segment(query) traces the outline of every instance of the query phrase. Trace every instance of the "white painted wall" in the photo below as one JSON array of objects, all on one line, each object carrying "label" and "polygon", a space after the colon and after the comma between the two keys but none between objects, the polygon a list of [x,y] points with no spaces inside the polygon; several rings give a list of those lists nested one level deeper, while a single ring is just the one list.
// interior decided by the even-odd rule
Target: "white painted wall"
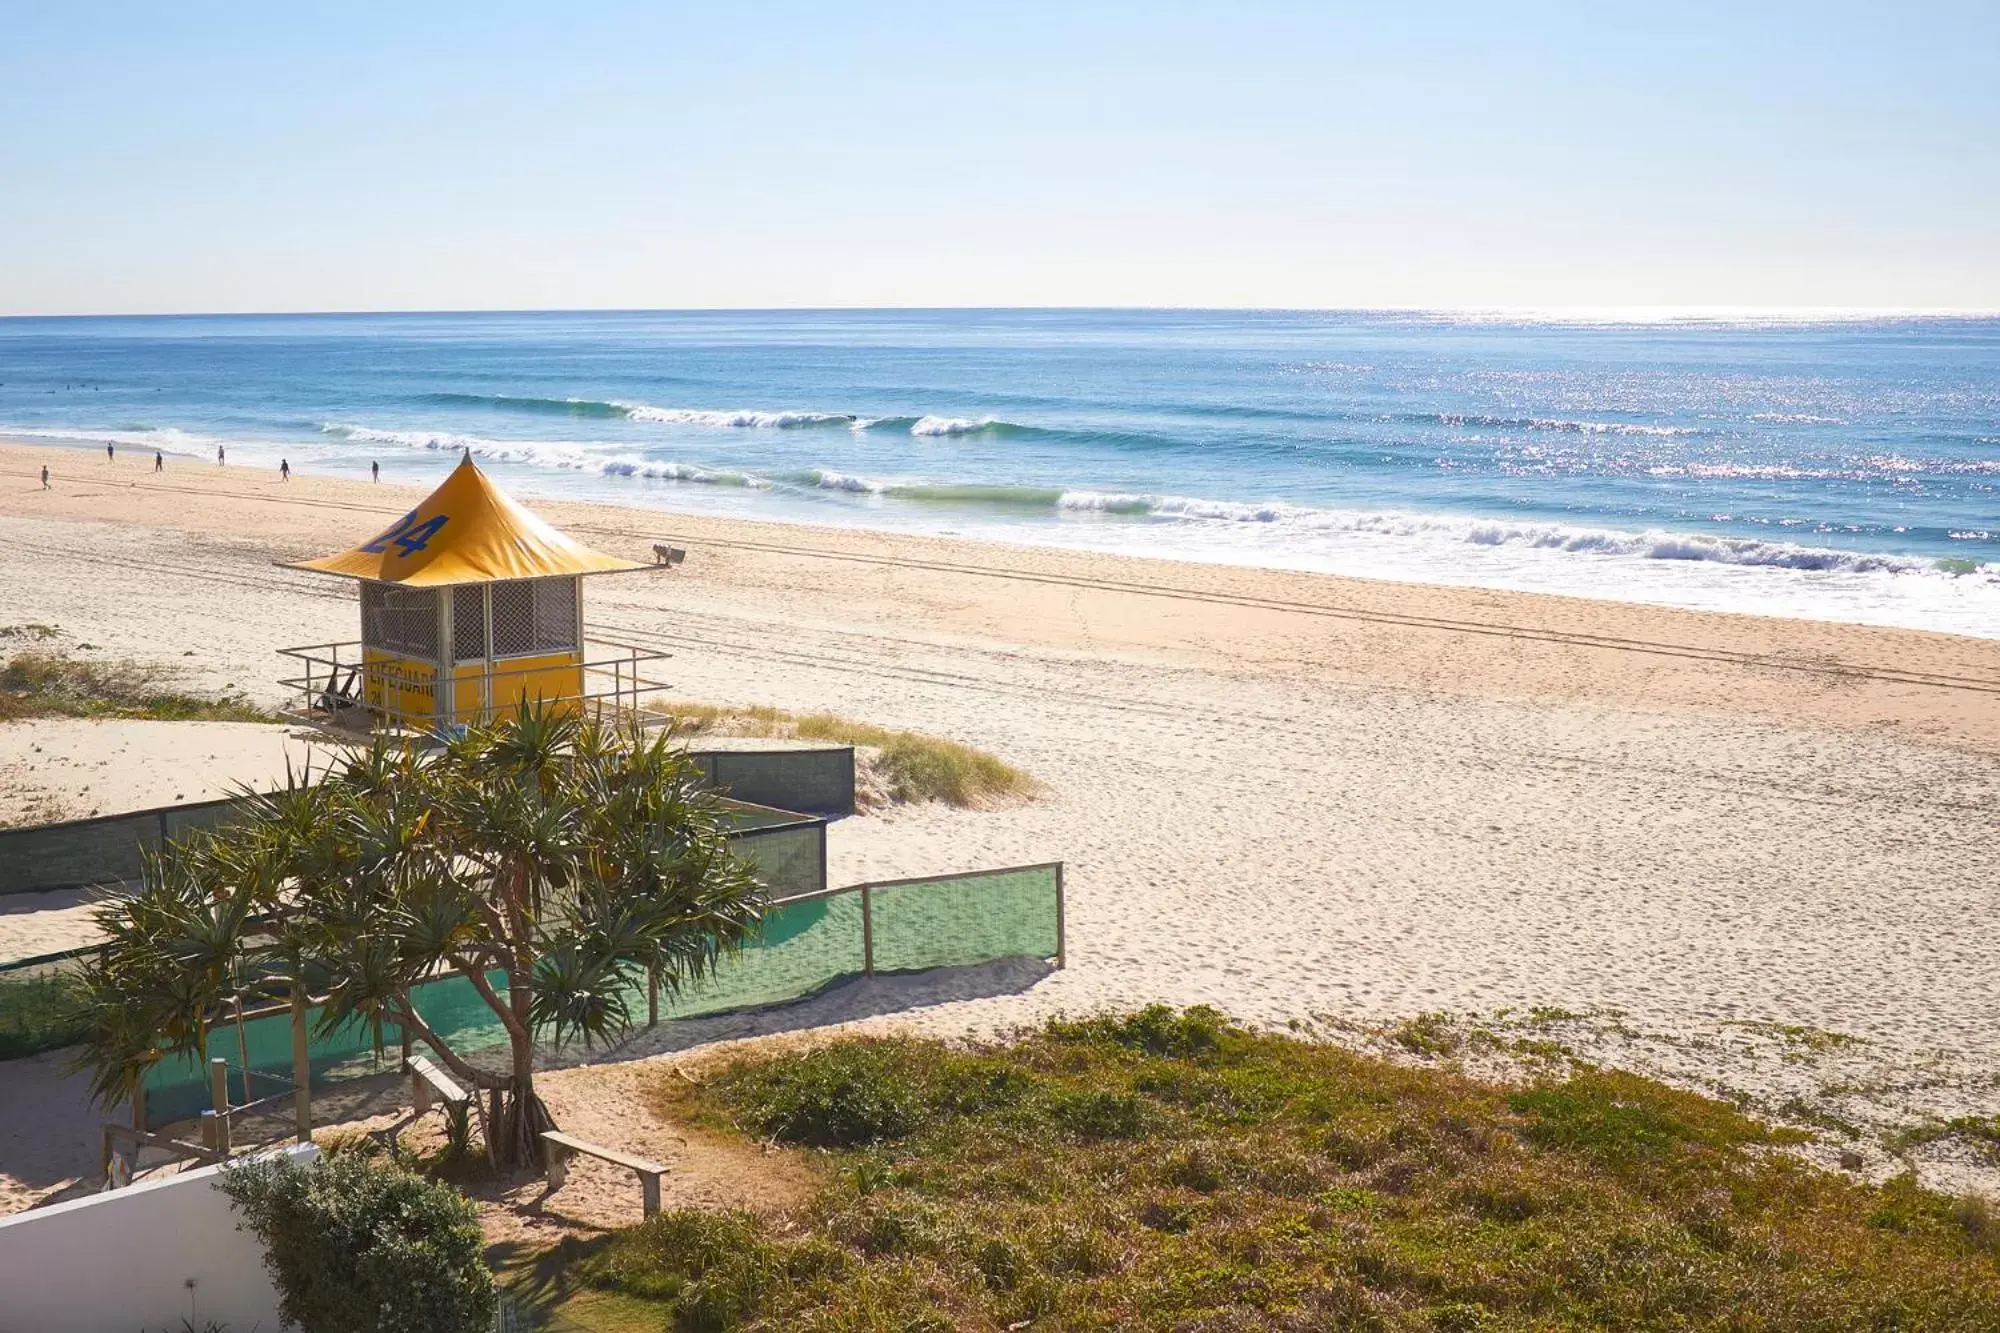
[{"label": "white painted wall", "polygon": [[[282,1333],[277,1297],[266,1271],[262,1245],[250,1232],[237,1230],[238,1215],[215,1183],[220,1167],[209,1167],[0,1219],[0,1333],[180,1333],[185,1318],[199,1331],[210,1319],[227,1326],[228,1333]],[[306,1158],[317,1154],[311,1144],[287,1150]]]}]

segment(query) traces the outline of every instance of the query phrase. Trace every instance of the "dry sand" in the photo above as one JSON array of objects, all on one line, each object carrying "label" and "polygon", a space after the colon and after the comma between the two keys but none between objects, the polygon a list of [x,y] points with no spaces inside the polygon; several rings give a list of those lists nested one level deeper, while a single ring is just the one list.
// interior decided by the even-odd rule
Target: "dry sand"
[{"label": "dry sand", "polygon": [[[637,557],[668,536],[691,552],[683,569],[593,582],[587,617],[606,637],[669,649],[679,696],[817,710],[948,735],[993,750],[1048,785],[1043,800],[998,812],[916,807],[838,823],[829,838],[834,882],[1060,858],[1069,864],[1069,969],[960,1001],[934,989],[871,1021],[985,1032],[1062,1008],[1203,1001],[1260,1023],[1552,1005],[1623,1010],[1629,1060],[1774,1102],[1803,1067],[1739,1035],[1768,1020],[1864,1038],[1874,1095],[1899,1116],[2000,1109],[2000,937],[1989,926],[2000,863],[2000,642],[1899,631],[689,516],[552,502],[537,510],[604,549]],[[355,637],[350,586],[271,564],[348,545],[407,510],[414,494],[391,487],[182,464],[163,476],[77,451],[0,447],[0,623],[49,622],[111,654],[182,664],[192,687],[238,686],[275,703],[276,647]],[[45,494],[34,477],[46,459],[58,478]]]}]

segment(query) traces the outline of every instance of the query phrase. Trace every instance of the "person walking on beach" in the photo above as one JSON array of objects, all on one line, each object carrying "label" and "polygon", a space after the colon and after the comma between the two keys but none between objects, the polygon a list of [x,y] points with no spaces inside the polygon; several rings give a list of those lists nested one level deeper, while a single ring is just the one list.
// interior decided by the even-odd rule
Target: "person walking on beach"
[{"label": "person walking on beach", "polygon": [[107,458],[107,463],[115,463],[115,445],[108,442],[106,446]]},{"label": "person walking on beach", "polygon": [[218,445],[217,454],[217,465],[220,466],[224,465],[225,457],[225,451],[223,445]]},{"label": "person walking on beach", "polygon": [[47,466],[43,465],[40,473],[42,489],[47,490],[51,489],[50,482],[50,473]]},{"label": "person walking on beach", "polygon": [[155,473],[163,472],[164,466],[163,453],[156,449],[155,462]]},{"label": "person walking on beach", "polygon": [[280,469],[282,481],[289,481],[290,475],[289,462],[285,459],[281,459],[281,464]]},{"label": "person walking on beach", "polygon": [[371,459],[371,477],[374,482],[379,483],[379,462]]}]

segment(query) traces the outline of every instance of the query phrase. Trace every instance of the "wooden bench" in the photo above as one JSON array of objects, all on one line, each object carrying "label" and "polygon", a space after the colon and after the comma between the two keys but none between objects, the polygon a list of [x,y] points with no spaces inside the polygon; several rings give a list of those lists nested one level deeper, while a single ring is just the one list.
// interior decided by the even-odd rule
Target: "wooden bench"
[{"label": "wooden bench", "polygon": [[411,1055],[405,1058],[405,1068],[411,1078],[412,1100],[417,1113],[422,1114],[439,1102],[458,1104],[471,1102],[471,1094],[456,1083],[451,1077],[422,1055]]},{"label": "wooden bench", "polygon": [[546,1146],[546,1176],[551,1189],[560,1188],[566,1178],[569,1157],[578,1154],[587,1155],[634,1171],[641,1183],[644,1216],[651,1217],[661,1210],[661,1180],[668,1168],[658,1163],[594,1144],[559,1131],[545,1131],[540,1135]]},{"label": "wooden bench", "polygon": [[205,1165],[227,1160],[225,1155],[159,1134],[113,1123],[101,1125],[101,1170],[106,1182],[103,1189],[118,1189],[129,1185],[140,1169],[139,1158],[142,1151],[149,1147],[163,1150],[173,1159],[191,1160]]}]

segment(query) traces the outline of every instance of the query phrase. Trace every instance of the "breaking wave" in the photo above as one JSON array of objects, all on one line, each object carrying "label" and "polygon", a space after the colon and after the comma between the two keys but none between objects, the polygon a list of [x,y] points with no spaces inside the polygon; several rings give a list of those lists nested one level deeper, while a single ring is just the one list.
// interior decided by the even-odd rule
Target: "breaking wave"
[{"label": "breaking wave", "polygon": [[1933,558],[1816,547],[1794,543],[1655,530],[1636,532],[1561,524],[1399,512],[1319,509],[1280,501],[1233,501],[1184,496],[1024,486],[972,485],[913,480],[882,480],[829,469],[815,469],[789,475],[786,480],[827,490],[911,501],[999,507],[1219,525],[1264,525],[1322,536],[1349,534],[1410,538],[1483,547],[1512,547],[1604,556],[1855,574],[1933,574],[1940,568]]},{"label": "breaking wave", "polygon": [[704,467],[675,461],[606,454],[587,445],[561,442],[504,441],[448,432],[386,430],[328,422],[320,427],[322,433],[349,440],[436,451],[465,451],[480,459],[531,467],[617,476],[763,489],[771,483],[749,472]]},{"label": "breaking wave", "polygon": [[985,505],[1046,510],[1056,507],[1065,492],[1058,488],[970,483],[945,483],[910,480],[880,480],[824,468],[815,468],[789,474],[785,480],[805,486],[860,495],[875,495],[913,501],[946,504]]},{"label": "breaking wave", "polygon": [[629,419],[640,422],[719,428],[756,428],[779,429],[833,425],[850,426],[856,419],[850,414],[785,410],[719,410],[663,408],[641,403],[614,402],[610,405],[619,409]]},{"label": "breaking wave", "polygon": [[797,410],[722,410],[661,407],[641,402],[570,397],[562,398],[528,396],[436,393],[423,395],[415,401],[434,406],[467,407],[532,414],[597,419],[621,419],[653,423],[722,428],[788,428],[833,425],[850,426],[856,419],[852,414]]}]

